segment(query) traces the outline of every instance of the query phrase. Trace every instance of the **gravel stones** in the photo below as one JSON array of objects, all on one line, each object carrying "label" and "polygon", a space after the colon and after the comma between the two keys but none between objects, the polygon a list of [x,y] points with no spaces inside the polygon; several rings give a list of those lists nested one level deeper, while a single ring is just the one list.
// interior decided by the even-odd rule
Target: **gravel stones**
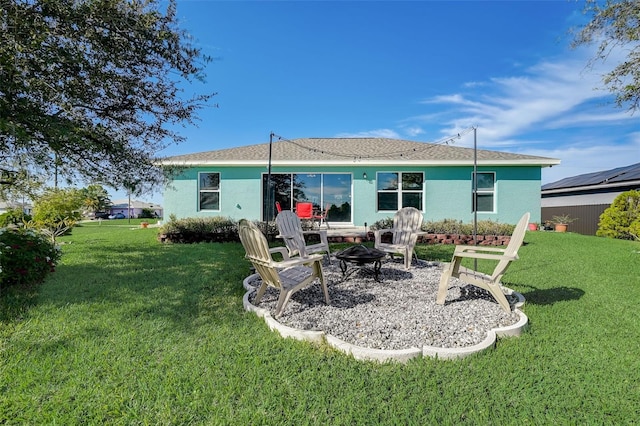
[{"label": "gravel stones", "polygon": [[[446,348],[459,348],[471,346],[484,341],[490,329],[512,325],[518,322],[520,316],[515,312],[506,313],[485,290],[452,279],[445,304],[440,306],[435,303],[437,290],[443,266],[439,263],[422,261],[414,262],[410,270],[405,270],[400,259],[384,261],[380,273],[380,281],[375,281],[373,271],[365,265],[343,280],[338,261],[325,262],[323,268],[332,304],[326,305],[319,285],[314,285],[294,293],[282,314],[277,320],[281,324],[304,330],[320,330],[354,345],[367,348],[389,350],[421,348],[425,345]],[[278,295],[277,289],[269,288],[258,306],[274,313]],[[257,290],[261,283],[259,277],[248,283]],[[255,291],[249,297],[249,301],[253,303]]]}]

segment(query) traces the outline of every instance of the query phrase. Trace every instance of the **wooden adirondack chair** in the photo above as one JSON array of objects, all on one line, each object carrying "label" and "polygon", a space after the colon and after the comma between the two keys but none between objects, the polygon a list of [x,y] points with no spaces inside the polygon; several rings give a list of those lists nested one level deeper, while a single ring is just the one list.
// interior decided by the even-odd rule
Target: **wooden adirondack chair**
[{"label": "wooden adirondack chair", "polygon": [[[318,280],[324,293],[326,304],[330,303],[329,295],[322,268],[322,255],[314,255],[303,258],[289,258],[287,250],[283,247],[269,248],[266,238],[262,233],[252,222],[242,219],[239,224],[239,236],[246,253],[246,258],[249,259],[262,279],[262,284],[255,295],[254,304],[259,304],[268,286],[277,288],[280,292],[274,315],[276,317],[280,316],[284,310],[292,294],[301,289],[313,284]],[[272,256],[275,252],[283,255],[283,261],[275,261]]]},{"label": "wooden adirondack chair", "polygon": [[[300,219],[295,212],[284,210],[276,216],[276,222],[279,232],[278,238],[282,238],[287,248],[290,257],[298,255],[302,257],[306,257],[312,254],[326,252],[330,264],[331,262],[330,250],[326,230],[319,230],[303,231]],[[305,239],[305,235],[319,235],[320,241],[319,243],[307,245]]]},{"label": "wooden adirondack chair", "polygon": [[[505,311],[510,312],[511,307],[502,290],[500,280],[513,260],[518,259],[518,250],[522,244],[530,217],[530,213],[525,213],[519,221],[514,230],[509,243],[505,249],[486,246],[456,246],[451,262],[442,274],[436,301],[439,304],[444,304],[448,288],[448,284],[451,277],[455,277],[469,284],[488,290]],[[460,266],[463,258],[494,260],[498,262],[492,274],[488,275]]]},{"label": "wooden adirondack chair", "polygon": [[[375,248],[384,251],[393,257],[396,253],[404,256],[405,269],[410,269],[412,258],[415,255],[414,248],[417,241],[417,232],[420,231],[423,218],[421,212],[417,209],[413,207],[406,207],[401,209],[394,215],[393,224],[393,228],[386,229],[374,230]],[[391,243],[382,243],[382,235],[390,232],[393,234]]]}]

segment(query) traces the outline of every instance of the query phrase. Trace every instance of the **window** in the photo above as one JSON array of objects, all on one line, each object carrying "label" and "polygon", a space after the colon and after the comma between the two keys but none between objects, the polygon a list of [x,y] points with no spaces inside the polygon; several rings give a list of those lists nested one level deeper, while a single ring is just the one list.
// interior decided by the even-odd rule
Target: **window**
[{"label": "window", "polygon": [[220,210],[220,173],[199,173],[199,210]]},{"label": "window", "polygon": [[405,207],[414,207],[419,210],[423,210],[423,188],[424,174],[420,172],[379,172],[377,175],[377,210],[382,211],[396,211],[400,208]]},{"label": "window", "polygon": [[[495,188],[495,172],[489,172],[487,173],[477,173],[476,203],[474,203],[472,198],[472,211],[485,212],[494,212]],[[477,206],[477,211],[473,208]]]}]

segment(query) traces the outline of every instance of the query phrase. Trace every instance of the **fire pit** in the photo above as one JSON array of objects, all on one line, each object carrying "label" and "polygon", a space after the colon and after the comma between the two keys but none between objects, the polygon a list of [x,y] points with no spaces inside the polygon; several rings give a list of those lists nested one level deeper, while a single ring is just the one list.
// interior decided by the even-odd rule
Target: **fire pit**
[{"label": "fire pit", "polygon": [[[335,254],[336,259],[338,259],[344,280],[355,271],[362,268],[365,265],[373,263],[374,279],[379,282],[379,272],[381,268],[381,261],[386,255],[386,253],[380,250],[374,248],[370,248],[360,245],[343,250]],[[349,263],[355,266],[348,272],[348,263]]]}]

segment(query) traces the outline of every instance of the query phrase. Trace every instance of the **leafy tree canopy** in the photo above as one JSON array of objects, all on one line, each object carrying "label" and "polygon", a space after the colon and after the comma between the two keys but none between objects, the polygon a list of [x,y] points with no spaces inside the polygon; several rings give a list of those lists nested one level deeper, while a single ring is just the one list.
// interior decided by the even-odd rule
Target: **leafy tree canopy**
[{"label": "leafy tree canopy", "polygon": [[33,212],[33,219],[39,227],[47,227],[69,219],[75,221],[81,220],[81,215],[80,211],[83,205],[84,199],[82,191],[74,188],[69,188],[65,189],[49,189],[35,201]]},{"label": "leafy tree canopy", "polygon": [[614,49],[621,47],[625,49],[627,53],[626,59],[603,77],[604,84],[616,97],[617,106],[629,105],[631,111],[637,110],[640,106],[640,1],[636,0],[587,0],[584,11],[592,19],[577,31],[573,43],[574,47],[596,43],[600,43],[594,60],[606,60]]},{"label": "leafy tree canopy", "polygon": [[175,130],[177,124],[195,123],[197,111],[215,94],[187,96],[183,92],[187,84],[202,79],[204,65],[209,59],[193,46],[189,35],[177,25],[175,0],[170,0],[164,13],[160,11],[160,0],[0,0],[0,167],[20,157],[23,168],[62,177],[71,183],[79,179],[91,182],[103,182],[115,188],[122,188],[124,182],[136,180],[149,184],[162,182],[162,173],[155,154],[169,144],[184,141]]},{"label": "leafy tree canopy", "polygon": [[81,189],[83,200],[83,204],[86,209],[91,212],[106,211],[112,204],[107,191],[100,185],[96,184],[92,184],[85,188]]}]

